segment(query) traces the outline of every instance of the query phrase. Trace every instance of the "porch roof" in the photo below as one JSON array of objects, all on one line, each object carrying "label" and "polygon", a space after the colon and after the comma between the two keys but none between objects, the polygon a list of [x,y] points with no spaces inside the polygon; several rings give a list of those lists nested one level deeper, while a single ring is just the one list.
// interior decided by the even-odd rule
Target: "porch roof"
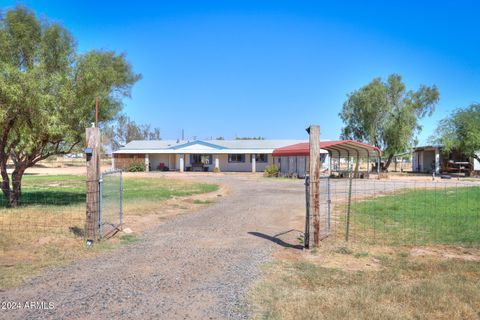
[{"label": "porch roof", "polygon": [[[377,157],[381,155],[381,150],[377,147],[352,140],[340,140],[336,141],[320,141],[320,148],[329,152],[334,157],[346,157],[350,156],[367,157]],[[309,156],[309,143],[299,143],[292,145],[275,149],[273,152],[273,156]]]}]

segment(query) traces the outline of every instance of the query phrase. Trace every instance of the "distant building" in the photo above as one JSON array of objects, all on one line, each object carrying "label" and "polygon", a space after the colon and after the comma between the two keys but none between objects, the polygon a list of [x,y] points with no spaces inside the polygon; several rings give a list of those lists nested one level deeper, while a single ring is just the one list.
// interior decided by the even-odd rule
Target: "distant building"
[{"label": "distant building", "polygon": [[427,146],[421,146],[414,148],[412,162],[412,171],[422,173],[434,173],[438,174],[447,173],[463,173],[469,176],[474,171],[480,171],[480,163],[476,159],[467,156],[461,152],[444,152],[444,145],[429,145]]}]

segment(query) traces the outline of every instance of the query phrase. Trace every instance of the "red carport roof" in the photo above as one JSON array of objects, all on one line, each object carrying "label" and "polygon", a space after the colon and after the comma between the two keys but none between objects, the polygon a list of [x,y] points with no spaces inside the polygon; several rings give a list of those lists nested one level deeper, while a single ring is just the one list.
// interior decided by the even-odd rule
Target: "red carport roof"
[{"label": "red carport roof", "polygon": [[[339,140],[337,141],[324,141],[320,142],[320,148],[328,151],[334,157],[344,157],[353,156],[366,157],[368,156],[373,157],[381,154],[380,149],[377,147],[352,140]],[[273,156],[309,156],[309,143],[299,143],[292,145],[275,149],[273,152]]]}]

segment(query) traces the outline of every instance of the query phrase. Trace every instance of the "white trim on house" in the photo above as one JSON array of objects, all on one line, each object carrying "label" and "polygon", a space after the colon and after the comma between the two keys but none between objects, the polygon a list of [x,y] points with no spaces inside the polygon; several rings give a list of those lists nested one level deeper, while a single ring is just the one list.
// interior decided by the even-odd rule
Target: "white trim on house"
[{"label": "white trim on house", "polygon": [[221,150],[217,149],[197,149],[191,150],[180,149],[174,150],[168,149],[154,150],[150,149],[130,150],[119,150],[113,153],[116,154],[186,154],[184,153],[193,154],[241,154],[260,153],[271,154],[275,148],[269,149],[225,149]]}]

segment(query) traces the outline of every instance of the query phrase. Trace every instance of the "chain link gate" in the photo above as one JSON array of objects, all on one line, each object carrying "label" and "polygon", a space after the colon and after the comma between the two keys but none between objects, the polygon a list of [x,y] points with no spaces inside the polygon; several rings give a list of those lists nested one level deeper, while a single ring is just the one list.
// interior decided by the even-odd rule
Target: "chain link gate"
[{"label": "chain link gate", "polygon": [[[331,200],[330,181],[330,177],[322,176],[320,179],[320,193],[319,197],[320,217],[320,232],[319,236],[320,240],[325,239],[330,234],[331,228]],[[313,238],[312,234],[313,226],[313,220],[311,216],[310,208],[312,207],[310,201],[310,178],[308,174],[305,177],[306,211],[305,229],[304,236],[304,247],[308,249]]]},{"label": "chain link gate", "polygon": [[122,224],[123,214],[123,179],[121,170],[112,170],[101,173],[99,184],[99,196],[100,200],[99,207],[99,226],[100,238],[104,238],[109,235],[119,230]]}]

